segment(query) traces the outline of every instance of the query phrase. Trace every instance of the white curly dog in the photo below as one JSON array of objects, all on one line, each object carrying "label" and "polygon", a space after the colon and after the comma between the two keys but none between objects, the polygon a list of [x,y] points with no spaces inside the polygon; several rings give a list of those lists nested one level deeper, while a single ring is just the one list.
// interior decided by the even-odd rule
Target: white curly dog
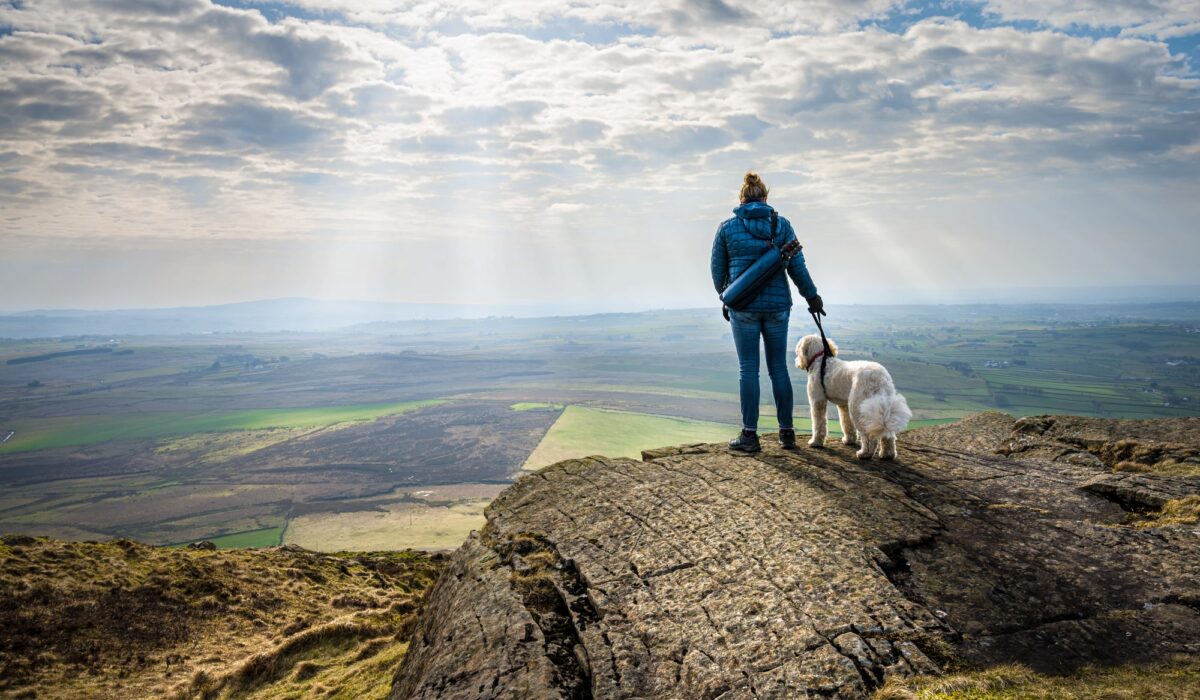
[{"label": "white curly dog", "polygon": [[[897,393],[891,376],[880,363],[865,361],[845,361],[837,358],[837,346],[829,340],[830,354],[826,355],[819,335],[807,335],[796,346],[796,366],[808,372],[807,391],[810,405],[813,434],[808,445],[822,448],[827,435],[827,401],[837,405],[843,434],[842,442],[847,445],[862,444],[856,455],[860,459],[870,459],[878,449],[880,459],[893,459],[896,455],[896,434],[906,428],[912,414],[903,395]],[[825,364],[825,391],[821,385],[820,374],[821,364]]]}]

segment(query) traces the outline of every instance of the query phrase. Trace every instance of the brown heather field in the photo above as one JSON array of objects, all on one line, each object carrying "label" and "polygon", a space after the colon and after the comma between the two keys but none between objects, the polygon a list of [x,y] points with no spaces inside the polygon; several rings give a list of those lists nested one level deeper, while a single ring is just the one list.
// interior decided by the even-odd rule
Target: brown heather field
[{"label": "brown heather field", "polygon": [[0,698],[278,698],[282,697],[383,698],[390,689],[392,674],[404,654],[423,591],[433,582],[442,559],[414,551],[319,554],[296,547],[230,550],[152,547],[124,540],[103,543],[69,542],[20,536],[0,537],[0,687]]}]

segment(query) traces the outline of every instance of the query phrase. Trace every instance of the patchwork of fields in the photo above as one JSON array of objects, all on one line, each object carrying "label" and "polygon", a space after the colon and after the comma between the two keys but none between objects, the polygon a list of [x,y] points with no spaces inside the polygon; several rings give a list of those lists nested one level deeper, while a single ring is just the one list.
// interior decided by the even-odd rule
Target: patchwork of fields
[{"label": "patchwork of fields", "polygon": [[9,425],[15,436],[0,446],[0,453],[60,447],[72,447],[116,440],[135,440],[169,436],[238,431],[258,431],[276,428],[320,428],[360,421],[370,421],[383,416],[399,415],[418,408],[435,405],[438,401],[427,400],[393,403],[305,408],[245,410],[216,413],[169,412],[141,414],[61,416],[12,421]]},{"label": "patchwork of fields", "polygon": [[[678,443],[724,441],[738,430],[737,371],[729,330],[718,314],[706,310],[559,318],[395,323],[325,334],[241,334],[0,340],[0,530],[94,540],[123,536],[163,545],[209,539],[224,547],[267,546],[290,541],[315,549],[450,548],[482,521],[482,508],[511,478],[561,459],[596,454],[637,457],[643,449]],[[946,421],[979,411],[1000,409],[1015,414],[1066,413],[1112,417],[1180,416],[1200,414],[1200,304],[1143,307],[852,307],[834,310],[827,327],[847,357],[885,362],[914,409],[917,425]],[[802,373],[795,369],[797,429],[808,431]],[[763,406],[760,429],[775,430],[773,407]],[[794,319],[793,336],[808,331],[800,318]]]}]

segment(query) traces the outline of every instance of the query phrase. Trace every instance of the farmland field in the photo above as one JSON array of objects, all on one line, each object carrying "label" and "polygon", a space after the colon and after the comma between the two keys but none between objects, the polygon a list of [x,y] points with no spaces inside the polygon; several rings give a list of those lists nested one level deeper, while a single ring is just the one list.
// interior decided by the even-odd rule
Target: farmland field
[{"label": "farmland field", "polygon": [[[669,445],[706,442],[722,442],[736,435],[740,428],[739,422],[717,423],[602,409],[568,406],[524,464],[522,470],[533,471],[562,460],[580,456],[597,455],[640,458],[642,450]],[[779,427],[772,407],[764,407],[760,411],[759,428],[761,432],[773,432]],[[804,411],[795,415],[794,424],[799,433],[811,432],[811,423],[805,406]],[[951,418],[912,420],[910,429],[955,420]],[[842,433],[834,412],[828,430],[830,435],[841,438]]]},{"label": "farmland field", "polygon": [[[353,549],[451,546],[480,521],[482,504],[523,472],[564,458],[595,454],[636,457],[644,449],[687,442],[728,440],[738,429],[737,368],[728,326],[712,309],[534,319],[503,318],[375,323],[334,332],[71,336],[0,340],[0,530],[85,539],[127,537],[164,545],[210,539],[224,546],[268,546],[282,539],[312,547]],[[1064,412],[1109,418],[1200,415],[1200,303],[1134,306],[834,307],[825,325],[846,358],[884,362],[914,409],[914,426],[997,409],[1017,415]],[[792,368],[797,430],[808,431],[803,372]],[[760,430],[775,430],[773,406],[761,408]],[[811,330],[798,313],[792,318],[792,341]],[[763,402],[771,401],[764,371]]]},{"label": "farmland field", "polygon": [[219,548],[257,548],[278,546],[282,543],[283,527],[268,528],[236,533],[211,538],[208,540],[212,542]]},{"label": "farmland field", "polygon": [[409,548],[428,551],[456,549],[472,530],[479,529],[485,522],[483,511],[491,498],[443,505],[434,505],[422,503],[398,503],[379,510],[316,514],[297,517],[290,522],[284,541],[317,551],[330,552],[353,550],[389,550]]},{"label": "farmland field", "polygon": [[44,418],[11,422],[11,429],[16,435],[0,447],[0,453],[47,448],[76,446],[121,439],[136,439],[200,433],[259,430],[274,428],[302,428],[323,427],[399,414],[438,403],[429,400],[394,403],[304,408],[245,410],[214,414],[179,412],[145,414],[91,415]]},{"label": "farmland field", "polygon": [[574,406],[568,406],[561,416],[523,465],[524,469],[535,470],[564,459],[589,455],[602,455],[618,457],[640,457],[641,450],[663,445],[718,441],[729,438],[731,427],[726,424]]}]

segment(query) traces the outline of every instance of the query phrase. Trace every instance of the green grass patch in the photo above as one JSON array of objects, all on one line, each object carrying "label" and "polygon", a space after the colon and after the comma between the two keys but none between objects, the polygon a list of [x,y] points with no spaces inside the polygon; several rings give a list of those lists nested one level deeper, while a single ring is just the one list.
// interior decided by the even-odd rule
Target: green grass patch
[{"label": "green grass patch", "polygon": [[15,431],[14,436],[0,447],[0,453],[15,452],[57,447],[79,446],[119,439],[144,439],[186,434],[281,428],[313,428],[348,422],[371,420],[390,415],[396,415],[445,402],[440,400],[425,400],[393,403],[378,403],[306,408],[254,409],[217,413],[173,412],[115,415],[87,415],[31,419],[10,423],[9,429]]},{"label": "green grass patch", "polygon": [[[721,423],[657,415],[569,405],[523,464],[525,470],[539,469],[562,460],[591,455],[640,458],[642,450],[689,443],[721,443],[736,435],[739,428],[737,422]],[[764,407],[758,423],[761,432],[778,431],[778,422]],[[910,421],[910,428],[953,422],[955,417]],[[798,432],[811,434],[811,420],[797,416],[795,426]],[[840,439],[841,433],[835,420],[829,423],[829,434]]]},{"label": "green grass patch", "polygon": [[519,402],[511,405],[510,409],[518,411],[548,410],[553,411],[561,410],[566,406],[559,404],[540,402]]},{"label": "green grass patch", "polygon": [[281,545],[284,527],[273,527],[234,533],[206,539],[221,549],[259,548],[273,547]]},{"label": "green grass patch", "polygon": [[737,427],[726,424],[646,414],[591,408],[571,405],[567,407],[526,461],[524,469],[537,469],[565,459],[591,455],[603,455],[611,457],[640,457],[641,450],[670,445],[701,442],[715,442],[732,437]]}]

